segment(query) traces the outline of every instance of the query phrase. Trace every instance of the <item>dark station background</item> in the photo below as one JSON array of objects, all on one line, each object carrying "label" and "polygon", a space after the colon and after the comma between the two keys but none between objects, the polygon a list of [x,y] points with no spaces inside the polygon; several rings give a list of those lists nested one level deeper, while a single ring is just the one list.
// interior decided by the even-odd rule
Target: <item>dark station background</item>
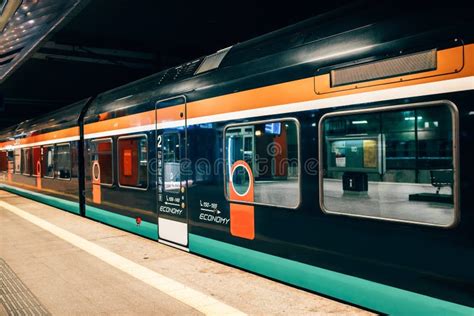
[{"label": "dark station background", "polygon": [[334,0],[329,2],[317,1],[294,1],[282,3],[271,1],[180,1],[92,0],[50,36],[46,42],[37,51],[0,85],[0,129],[13,125],[23,120],[35,117],[84,98],[135,80],[204,55],[213,53],[218,50],[311,17],[349,4],[352,1]]}]

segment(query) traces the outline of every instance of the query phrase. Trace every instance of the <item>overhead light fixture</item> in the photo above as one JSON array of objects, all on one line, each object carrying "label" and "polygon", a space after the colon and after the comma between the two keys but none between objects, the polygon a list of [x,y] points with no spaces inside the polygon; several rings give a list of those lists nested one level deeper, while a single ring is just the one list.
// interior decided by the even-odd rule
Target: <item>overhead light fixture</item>
[{"label": "overhead light fixture", "polygon": [[[0,43],[11,42],[5,50],[8,55],[9,50],[15,49],[10,58],[7,62],[3,62],[0,68],[0,84],[18,67],[21,65],[22,61],[33,55],[36,47],[46,40],[49,34],[66,21],[66,17],[83,8],[89,0],[55,0],[50,1],[28,0],[14,0],[0,1],[0,5],[6,3],[2,14],[0,14]],[[17,33],[22,35],[21,41],[17,39]],[[19,42],[23,42],[23,46],[19,47]],[[11,45],[12,41],[16,45]],[[24,37],[27,33],[28,37]]]},{"label": "overhead light fixture", "polygon": [[361,120],[357,121],[352,121],[352,124],[356,125],[361,124],[368,124],[368,121],[366,120]]}]

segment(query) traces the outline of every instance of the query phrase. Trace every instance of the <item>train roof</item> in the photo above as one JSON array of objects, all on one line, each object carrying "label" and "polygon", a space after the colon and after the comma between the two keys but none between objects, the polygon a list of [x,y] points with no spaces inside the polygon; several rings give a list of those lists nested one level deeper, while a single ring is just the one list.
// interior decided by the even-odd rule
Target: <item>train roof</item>
[{"label": "train roof", "polygon": [[19,125],[16,125],[9,127],[1,131],[0,132],[0,143],[5,142],[12,140],[16,133],[15,132]]},{"label": "train roof", "polygon": [[28,121],[16,131],[28,131],[29,134],[42,133],[71,127],[78,126],[78,122],[82,111],[90,98],[86,98],[72,104],[49,113],[45,115]]},{"label": "train roof", "polygon": [[378,1],[367,7],[367,2],[362,2],[318,16],[233,46],[217,53],[226,53],[217,68],[201,73],[197,69],[205,62],[205,58],[200,58],[179,66],[168,69],[148,77],[100,94],[90,106],[86,116],[87,123],[99,120],[99,114],[107,113],[107,118],[111,118],[153,109],[155,100],[186,94],[188,102],[272,84],[304,78],[331,71],[329,67],[359,60],[378,59],[415,51],[459,45],[451,41],[460,36],[465,42],[472,42],[473,10],[464,10],[458,7],[418,7],[406,12],[406,6],[395,6],[387,10],[387,1]]},{"label": "train roof", "polygon": [[[272,84],[304,78],[331,71],[331,67],[357,61],[384,58],[420,50],[454,46],[453,39],[458,37],[466,43],[473,42],[473,35],[471,31],[474,25],[473,11],[451,4],[445,7],[423,7],[411,8],[408,13],[405,6],[395,5],[388,10],[386,1],[372,2],[363,1],[344,8],[329,12],[233,46],[206,57],[202,57],[103,93],[99,94],[89,106],[85,116],[86,123],[153,109],[155,100],[186,94],[189,101],[197,100]],[[35,127],[38,131],[42,128],[48,129],[55,128],[47,124],[48,120],[68,117],[70,122],[77,121],[83,105],[87,104],[84,100],[32,121],[23,127]],[[64,129],[64,122],[55,125]],[[208,67],[207,71],[202,71],[203,65]],[[99,116],[106,112],[108,116]],[[71,111],[77,111],[74,115]]]},{"label": "train roof", "polygon": [[78,126],[79,117],[89,99],[87,98],[52,112],[40,117],[24,121],[0,132],[0,143],[6,141],[49,132],[52,131]]}]

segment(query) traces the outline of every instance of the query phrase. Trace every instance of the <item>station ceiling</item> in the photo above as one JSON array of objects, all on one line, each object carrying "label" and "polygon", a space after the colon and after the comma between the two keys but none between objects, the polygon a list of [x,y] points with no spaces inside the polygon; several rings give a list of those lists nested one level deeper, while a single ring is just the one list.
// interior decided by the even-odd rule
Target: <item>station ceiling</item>
[{"label": "station ceiling", "polygon": [[0,31],[0,39],[8,29],[11,23],[16,23],[14,13],[20,11],[25,3],[44,4],[51,2],[80,3],[75,10],[63,10],[64,20],[58,14],[58,26],[40,42],[39,46],[30,52],[27,59],[6,76],[0,84],[0,129],[42,114],[84,98],[193,59],[294,23],[353,2],[348,0],[318,1],[291,1],[282,6],[274,1],[173,1],[99,0],[22,0],[0,0],[0,7],[17,6],[13,14],[0,16],[0,28],[3,20],[8,17]]}]

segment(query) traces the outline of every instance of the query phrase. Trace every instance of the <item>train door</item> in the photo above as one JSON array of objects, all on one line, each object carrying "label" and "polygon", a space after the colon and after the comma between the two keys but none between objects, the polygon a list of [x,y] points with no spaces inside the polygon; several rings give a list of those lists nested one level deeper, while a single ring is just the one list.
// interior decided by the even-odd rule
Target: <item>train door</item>
[{"label": "train door", "polygon": [[186,99],[183,97],[177,97],[160,101],[156,103],[156,156],[157,194],[156,194],[158,209],[158,235],[161,242],[187,247],[188,243],[188,227],[187,188],[188,182],[183,167],[187,157]]}]

